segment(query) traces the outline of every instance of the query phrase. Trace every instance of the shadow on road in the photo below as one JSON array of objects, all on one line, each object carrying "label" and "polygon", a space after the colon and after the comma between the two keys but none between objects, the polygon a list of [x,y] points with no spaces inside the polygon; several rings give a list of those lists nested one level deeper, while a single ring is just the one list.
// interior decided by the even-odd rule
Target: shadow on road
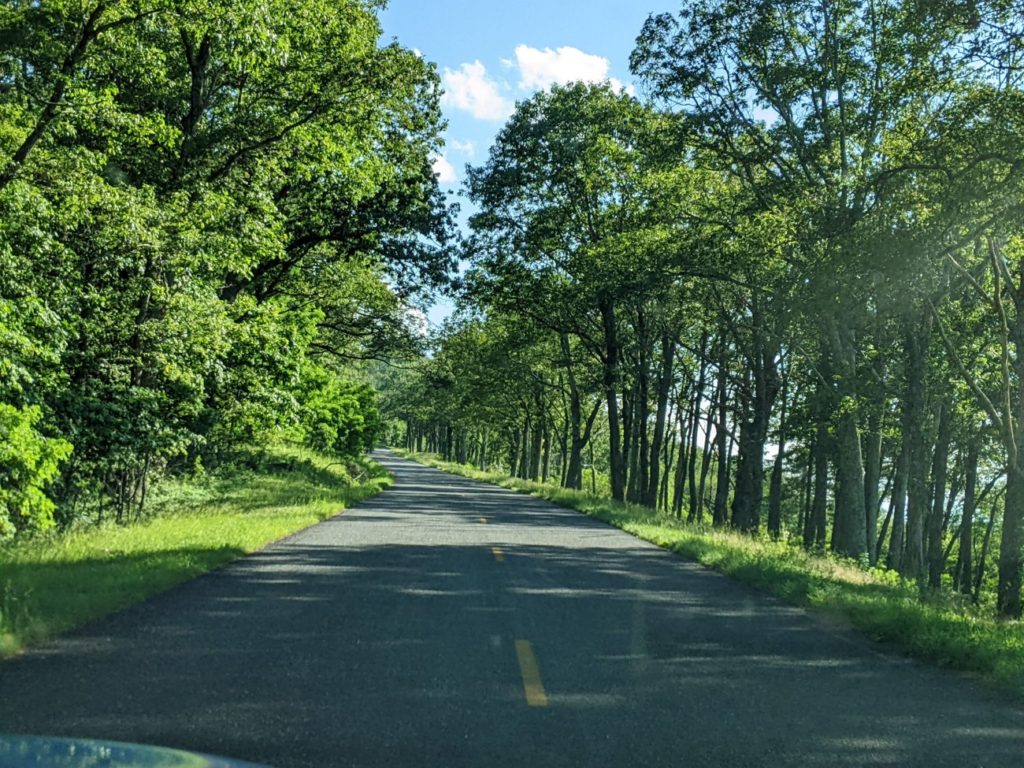
[{"label": "shadow on road", "polygon": [[[933,766],[1020,765],[1024,743],[1024,717],[963,678],[879,653],[869,642],[565,509],[401,463],[395,488],[346,514],[0,669],[0,730],[125,739],[209,751],[282,766],[371,765],[438,765]],[[535,648],[550,707],[527,708],[512,643],[523,637]]]}]

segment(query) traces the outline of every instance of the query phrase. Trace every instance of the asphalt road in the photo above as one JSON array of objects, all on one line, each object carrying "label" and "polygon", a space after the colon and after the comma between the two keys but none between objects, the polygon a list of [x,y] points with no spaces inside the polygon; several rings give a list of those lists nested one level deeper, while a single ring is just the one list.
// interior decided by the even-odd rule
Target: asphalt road
[{"label": "asphalt road", "polygon": [[234,564],[0,666],[0,731],[125,740],[209,752],[280,766],[445,766],[687,766],[1024,766],[1024,713],[960,675],[901,659],[864,639],[571,511],[383,455],[398,480],[392,489],[349,511]]}]

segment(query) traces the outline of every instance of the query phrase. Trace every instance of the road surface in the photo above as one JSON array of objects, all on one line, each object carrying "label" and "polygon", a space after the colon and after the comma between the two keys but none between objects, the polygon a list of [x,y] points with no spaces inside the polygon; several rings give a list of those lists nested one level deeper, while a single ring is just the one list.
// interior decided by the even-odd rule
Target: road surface
[{"label": "road surface", "polygon": [[572,511],[383,455],[398,480],[391,489],[333,519],[0,667],[0,731],[125,740],[216,753],[278,766],[454,767],[553,766],[928,766],[1024,766],[1024,713],[963,676],[901,659],[861,638]]}]

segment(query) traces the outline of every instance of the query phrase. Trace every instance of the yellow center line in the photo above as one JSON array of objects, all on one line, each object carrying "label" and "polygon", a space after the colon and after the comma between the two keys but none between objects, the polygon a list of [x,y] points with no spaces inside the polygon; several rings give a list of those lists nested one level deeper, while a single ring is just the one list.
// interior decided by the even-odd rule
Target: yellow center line
[{"label": "yellow center line", "polygon": [[514,642],[521,673],[527,704],[532,707],[547,707],[549,702],[542,683],[538,664],[530,642],[523,639],[519,639]]},{"label": "yellow center line", "polygon": [[491,551],[495,558],[499,562],[504,562],[504,554],[501,548],[497,547],[492,547]]}]

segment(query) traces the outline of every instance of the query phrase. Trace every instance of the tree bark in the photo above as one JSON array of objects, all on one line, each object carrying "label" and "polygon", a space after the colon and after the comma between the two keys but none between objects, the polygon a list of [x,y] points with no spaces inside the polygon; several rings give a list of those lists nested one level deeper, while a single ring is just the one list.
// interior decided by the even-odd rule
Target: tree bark
[{"label": "tree bark", "polygon": [[929,502],[927,441],[925,427],[926,413],[927,355],[931,329],[931,315],[926,315],[917,319],[916,324],[904,323],[904,351],[906,359],[906,375],[904,401],[904,439],[908,441],[908,481],[906,537],[905,550],[900,572],[904,577],[919,580],[923,577],[924,561],[924,524]]},{"label": "tree bark", "polygon": [[620,352],[614,306],[610,299],[604,297],[600,302],[600,311],[605,340],[605,350],[603,362],[603,380],[607,405],[609,428],[609,450],[611,493],[614,500],[623,501],[625,490],[625,469],[622,453],[617,390],[618,384]]},{"label": "tree bark", "polygon": [[867,515],[864,504],[864,469],[858,421],[856,345],[853,328],[834,317],[828,319],[828,339],[831,347],[832,359],[838,379],[838,419],[836,439],[836,507],[832,543],[833,550],[846,557],[859,558],[867,552]]},{"label": "tree bark", "polygon": [[725,526],[728,520],[727,506],[729,491],[729,449],[726,354],[725,344],[723,342],[720,352],[717,388],[717,393],[719,420],[716,429],[716,440],[718,463],[716,478],[716,489],[713,516],[713,524],[715,528]]},{"label": "tree bark", "polygon": [[933,486],[933,503],[927,522],[928,586],[934,589],[941,587],[941,576],[945,561],[942,542],[950,439],[950,409],[946,403],[940,406],[938,433],[935,445],[932,470]]},{"label": "tree bark", "polygon": [[909,442],[904,431],[904,438],[901,444],[901,450],[896,467],[892,498],[890,504],[892,508],[892,533],[886,559],[886,565],[889,569],[901,572],[905,545],[905,515],[907,496],[909,457]]},{"label": "tree bark", "polygon": [[782,381],[777,451],[773,466],[770,482],[767,528],[772,539],[780,539],[781,533],[782,474],[785,455],[786,431],[786,378]]},{"label": "tree bark", "polygon": [[969,444],[966,465],[965,492],[959,539],[959,550],[955,568],[956,578],[955,588],[964,595],[972,594],[973,552],[973,530],[976,501],[977,472],[979,459],[978,438],[972,438]]},{"label": "tree bark", "polygon": [[873,566],[877,564],[878,558],[877,535],[877,525],[879,498],[879,485],[881,477],[881,457],[882,441],[881,418],[881,403],[871,408],[868,420],[868,425],[864,438],[865,449],[864,498],[866,517],[866,532],[869,564]]},{"label": "tree bark", "polygon": [[666,428],[667,415],[672,381],[675,350],[676,346],[674,341],[668,334],[664,334],[661,341],[661,367],[659,375],[654,432],[650,447],[649,480],[643,502],[646,506],[657,507],[661,469],[661,454]]}]

